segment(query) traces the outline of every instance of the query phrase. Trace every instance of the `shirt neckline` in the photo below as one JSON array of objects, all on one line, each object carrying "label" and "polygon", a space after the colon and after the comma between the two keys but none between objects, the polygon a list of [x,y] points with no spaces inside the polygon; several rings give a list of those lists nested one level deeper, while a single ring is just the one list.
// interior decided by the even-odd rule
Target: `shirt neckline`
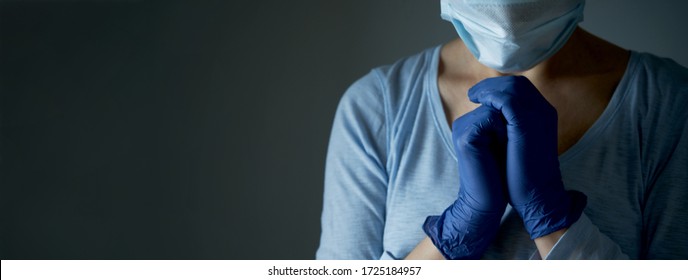
[{"label": "shirt neckline", "polygon": [[426,75],[425,86],[425,92],[428,96],[431,106],[431,110],[434,115],[434,124],[440,134],[443,144],[453,159],[457,160],[451,139],[451,131],[449,127],[446,123],[446,118],[439,91],[438,80],[438,71],[440,55],[440,51],[442,46],[441,44],[433,49],[432,56],[429,70]]},{"label": "shirt neckline", "polygon": [[[559,156],[560,166],[578,154],[591,144],[597,137],[601,133],[607,128],[618,112],[628,92],[628,87],[634,79],[634,75],[632,75],[636,70],[639,58],[639,54],[634,51],[630,51],[630,56],[625,71],[610,100],[602,113],[598,118],[576,143]],[[439,91],[438,80],[438,72],[441,44],[432,50],[432,57],[429,70],[426,75],[425,87],[425,91],[430,101],[432,111],[434,115],[434,124],[440,134],[442,140],[445,147],[450,153],[452,157],[456,161],[456,157],[452,143],[451,130],[446,122],[446,118]]]}]

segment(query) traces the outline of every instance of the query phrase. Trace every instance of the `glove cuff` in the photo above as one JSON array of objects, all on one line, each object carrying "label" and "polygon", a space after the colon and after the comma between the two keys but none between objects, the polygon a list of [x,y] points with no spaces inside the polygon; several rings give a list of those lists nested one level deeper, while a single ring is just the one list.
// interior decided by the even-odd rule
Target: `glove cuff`
[{"label": "glove cuff", "polygon": [[423,229],[426,234],[431,240],[435,247],[438,249],[445,259],[450,260],[453,258],[447,254],[443,248],[443,243],[441,239],[442,226],[442,222],[440,222],[443,216],[428,216],[425,221],[423,225]]},{"label": "glove cuff", "polygon": [[580,218],[587,203],[587,196],[581,192],[570,190],[565,193],[562,198],[556,206],[551,208],[526,206],[527,207],[515,207],[517,211],[521,214],[526,229],[533,240],[571,226]]},{"label": "glove cuff", "polygon": [[[468,260],[475,259],[479,259],[496,235],[501,219],[501,214],[491,213],[471,213],[470,217],[463,217],[457,219],[456,215],[452,215],[452,223],[445,223],[445,217],[453,210],[451,206],[440,216],[428,216],[423,225],[423,230],[437,248],[447,260],[456,260],[463,259]],[[470,221],[465,219],[470,218]]]}]

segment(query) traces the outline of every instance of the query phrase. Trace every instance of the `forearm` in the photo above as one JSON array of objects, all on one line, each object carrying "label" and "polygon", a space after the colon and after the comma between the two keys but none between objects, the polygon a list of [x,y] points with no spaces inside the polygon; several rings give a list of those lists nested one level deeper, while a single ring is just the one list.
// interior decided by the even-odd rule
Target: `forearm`
[{"label": "forearm", "polygon": [[[413,249],[405,259],[410,260],[444,260],[444,258],[438,249],[433,244],[429,237],[426,237]],[[543,258],[547,256],[554,246],[556,244],[566,231],[566,229],[562,229],[545,236],[537,238],[534,241],[539,253]]]},{"label": "forearm", "polygon": [[434,245],[429,237],[425,237],[409,254],[405,259],[410,260],[443,260],[445,259],[441,253]]},{"label": "forearm", "polygon": [[628,259],[628,257],[614,241],[604,234],[599,231],[598,227],[593,224],[584,213],[578,221],[568,228],[562,236],[555,242],[556,244],[549,252],[545,252],[538,250],[542,259],[562,260],[581,259],[591,260],[606,259]]},{"label": "forearm", "polygon": [[544,259],[564,234],[567,229],[561,229],[550,234],[534,239],[534,241],[540,255]]}]

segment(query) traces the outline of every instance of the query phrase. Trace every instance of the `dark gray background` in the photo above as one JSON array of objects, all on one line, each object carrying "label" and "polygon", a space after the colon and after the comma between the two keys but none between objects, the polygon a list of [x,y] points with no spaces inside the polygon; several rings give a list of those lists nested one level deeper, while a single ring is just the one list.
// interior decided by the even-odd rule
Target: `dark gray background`
[{"label": "dark gray background", "polygon": [[[338,100],[348,85],[374,67],[445,42],[456,36],[451,25],[439,19],[439,0],[392,0],[288,1],[267,0],[259,1],[161,1],[3,1],[0,5],[0,202],[0,259],[311,259],[318,244],[324,162],[330,126]],[[589,0],[584,27],[624,47],[671,57],[687,66],[686,37],[688,1],[619,1]]]}]

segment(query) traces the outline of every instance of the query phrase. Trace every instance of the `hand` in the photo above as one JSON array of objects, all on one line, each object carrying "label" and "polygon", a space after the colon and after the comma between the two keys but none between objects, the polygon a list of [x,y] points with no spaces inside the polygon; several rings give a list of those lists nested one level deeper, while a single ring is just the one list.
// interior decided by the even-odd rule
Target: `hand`
[{"label": "hand", "polygon": [[544,236],[558,230],[567,228],[578,220],[586,204],[586,195],[576,191],[565,191],[561,177],[558,160],[557,139],[557,112],[544,98],[531,82],[524,76],[507,76],[485,79],[474,86],[468,91],[469,100],[500,111],[507,123],[506,178],[510,203],[523,219],[525,227],[532,239]]},{"label": "hand", "polygon": [[446,259],[479,259],[496,234],[507,203],[504,175],[504,162],[506,143],[506,127],[501,115],[498,111],[482,105],[453,122],[453,140],[459,167],[459,178],[460,188],[457,200],[443,212],[442,216],[431,216],[426,219],[423,228],[434,244],[442,253]]}]

